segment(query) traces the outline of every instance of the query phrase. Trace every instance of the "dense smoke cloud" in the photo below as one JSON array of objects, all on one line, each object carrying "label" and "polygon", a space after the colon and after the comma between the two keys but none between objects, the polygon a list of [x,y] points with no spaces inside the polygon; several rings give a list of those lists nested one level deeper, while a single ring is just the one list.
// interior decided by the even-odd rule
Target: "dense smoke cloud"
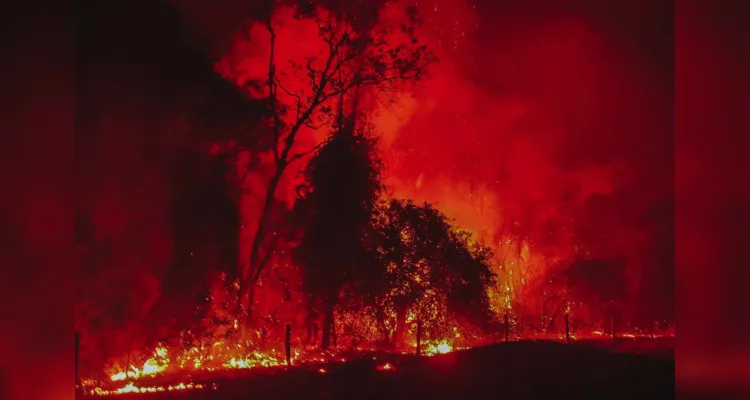
[{"label": "dense smoke cloud", "polygon": [[[671,309],[672,245],[661,237],[672,237],[673,168],[671,71],[669,66],[671,9],[660,4],[611,7],[564,7],[543,1],[517,6],[441,1],[428,5],[420,1],[427,36],[441,59],[424,91],[414,93],[413,100],[398,110],[402,118],[397,129],[384,129],[398,161],[389,174],[397,193],[436,203],[460,224],[476,232],[487,231],[497,240],[503,224],[519,220],[523,232],[539,240],[555,229],[573,233],[572,243],[584,245],[592,257],[625,257],[629,262],[627,278],[634,297],[645,303],[659,302],[667,310]],[[640,37],[650,30],[667,32],[660,37],[652,34],[647,43]],[[637,10],[648,16],[644,20],[632,17]],[[643,289],[648,300],[634,293]]]}]

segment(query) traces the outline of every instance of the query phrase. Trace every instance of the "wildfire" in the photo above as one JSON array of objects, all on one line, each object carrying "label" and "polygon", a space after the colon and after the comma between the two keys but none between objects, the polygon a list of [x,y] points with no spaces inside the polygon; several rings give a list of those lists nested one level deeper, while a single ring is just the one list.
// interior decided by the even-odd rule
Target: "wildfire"
[{"label": "wildfire", "polygon": [[437,351],[442,354],[445,354],[451,351],[452,350],[452,346],[446,343],[440,343],[437,347]]},{"label": "wildfire", "polygon": [[428,343],[425,350],[423,354],[427,356],[432,356],[438,354],[446,354],[455,350],[452,344],[445,340],[438,342]]},{"label": "wildfire", "polygon": [[[286,354],[274,349],[264,352],[252,350],[255,346],[247,341],[233,344],[219,339],[209,346],[194,346],[178,354],[170,360],[168,350],[163,344],[157,347],[140,368],[133,364],[123,370],[112,373],[108,379],[112,382],[128,381],[122,386],[117,388],[107,388],[100,382],[85,380],[82,385],[85,392],[93,396],[105,396],[132,393],[151,393],[172,391],[205,389],[206,385],[187,382],[183,382],[171,385],[138,386],[135,381],[169,374],[179,376],[185,371],[196,372],[210,372],[228,370],[278,367],[286,365]],[[322,363],[334,361],[345,362],[345,358],[338,356],[333,352],[316,352],[304,353],[298,349],[290,352],[290,360],[293,364]],[[328,372],[326,368],[321,368],[317,371],[323,375]]]},{"label": "wildfire", "polygon": [[[400,275],[397,262],[390,262],[385,270],[398,278],[388,292],[391,299],[380,304],[354,307],[352,311],[335,310],[333,342],[339,341],[339,350],[347,347],[357,352],[378,346],[381,340],[401,351],[413,354],[419,340],[423,357],[446,354],[499,340],[536,339],[540,337],[555,340],[608,340],[609,335],[598,326],[581,328],[574,325],[580,321],[597,323],[590,316],[575,313],[586,307],[596,310],[598,305],[571,307],[573,289],[549,279],[551,268],[581,252],[570,237],[576,237],[578,222],[567,224],[567,214],[576,215],[589,209],[582,204],[585,192],[599,193],[590,187],[608,187],[610,181],[629,181],[624,173],[609,171],[593,183],[572,176],[557,165],[557,152],[522,137],[542,137],[540,132],[526,132],[522,129],[537,129],[535,124],[525,123],[540,115],[545,129],[562,135],[554,125],[556,117],[534,114],[539,107],[521,100],[488,98],[482,85],[454,80],[453,71],[463,71],[463,65],[447,56],[449,67],[437,70],[438,84],[425,91],[399,93],[397,105],[405,115],[391,130],[379,118],[377,129],[384,138],[390,132],[382,150],[385,165],[384,182],[392,186],[393,196],[434,204],[464,230],[473,234],[471,245],[481,247],[488,243],[493,250],[492,271],[498,275],[488,293],[490,308],[504,328],[483,336],[451,319],[447,312],[447,295],[431,280],[432,270],[427,261],[403,259],[403,264],[412,264],[412,269]],[[126,360],[105,374],[107,382],[89,382],[82,386],[88,394],[101,396],[205,389],[207,385],[185,381],[191,373],[275,367],[346,360],[335,352],[309,352],[296,341],[292,346],[289,358],[277,341],[275,350],[261,346],[254,340],[223,339],[225,331],[216,332],[209,326],[210,336],[197,346],[193,340],[180,342],[180,349],[161,344],[145,356]],[[293,266],[272,269],[288,261],[283,240],[260,240],[268,264],[256,295],[281,310],[267,321],[269,341],[278,340],[286,321],[295,321],[303,311],[297,309],[297,269]],[[277,27],[280,68],[293,65],[285,60],[308,58],[306,52],[296,53],[297,49],[317,49],[316,27],[304,18],[291,18],[298,13],[286,8],[275,16],[286,23]],[[268,55],[255,54],[267,46],[245,49],[243,40],[215,67],[221,75],[242,87],[250,87],[245,81],[267,76]],[[255,181],[267,181],[254,171],[248,175],[248,188],[243,187],[237,204],[243,225],[238,242],[247,243],[253,229],[245,229],[245,224],[257,218],[256,192],[262,192]],[[247,155],[248,160],[237,158],[237,165],[260,165],[257,172],[263,172],[270,157],[268,153]],[[624,328],[613,337],[635,339],[661,337],[654,333],[631,332]],[[420,236],[418,231],[403,230],[397,237],[405,244],[416,243]],[[323,130],[312,129],[301,132],[300,136],[311,135],[294,147],[302,148]],[[219,318],[230,333],[242,330],[238,320]],[[177,384],[156,387],[151,378],[174,377]],[[287,193],[295,179],[284,176],[276,193]],[[443,29],[436,25],[432,42],[451,41],[456,45],[455,39],[443,38]],[[463,37],[467,26],[455,19],[455,27],[446,31]],[[282,219],[284,208],[270,202],[268,209],[280,210],[268,220]],[[455,15],[435,5],[428,21],[443,14]],[[410,300],[409,307],[394,305],[394,297]],[[376,366],[377,371],[393,371],[394,365],[387,363]],[[549,224],[567,229],[562,233],[547,232]],[[129,221],[122,215],[110,222],[115,226]],[[266,33],[263,25],[259,24],[249,34]],[[109,214],[96,210],[96,222]],[[311,369],[323,375],[328,369],[316,366]],[[479,108],[503,103],[503,109]],[[569,198],[560,208],[556,198]],[[262,229],[259,221],[258,230],[276,233],[277,229]],[[284,302],[279,300],[280,287],[284,290]],[[281,102],[295,99],[282,94]],[[239,290],[239,282],[231,284],[235,292]],[[119,204],[113,201],[112,210],[118,210]],[[308,126],[309,121],[301,121],[298,126]],[[306,39],[304,47],[299,45],[299,39]],[[426,140],[427,136],[445,140]],[[536,242],[555,242],[543,246]],[[128,250],[134,246],[117,246]],[[568,328],[568,315],[573,320]],[[260,307],[253,312],[263,314]],[[261,296],[263,291],[274,295]],[[251,254],[243,248],[241,254]],[[315,325],[316,339],[319,326]]]},{"label": "wildfire", "polygon": [[[180,370],[189,369],[196,371],[213,371],[219,369],[248,369],[258,367],[274,367],[282,365],[286,362],[283,355],[274,351],[263,353],[256,351],[247,351],[247,345],[238,344],[231,346],[221,341],[216,341],[208,350],[197,347],[192,347],[176,357],[176,368]],[[146,377],[153,377],[167,371],[173,365],[167,357],[167,349],[160,345],[154,352],[154,357],[150,358],[144,362],[143,367],[139,368],[133,365],[129,366],[127,370],[114,373],[110,377],[111,381],[115,382],[128,379],[137,380]],[[300,352],[296,351],[291,358],[295,361]],[[321,357],[321,361],[326,359]]]},{"label": "wildfire", "polygon": [[390,363],[385,363],[381,365],[379,365],[376,369],[379,371],[395,371],[395,367]]},{"label": "wildfire", "polygon": [[[214,349],[213,353],[202,351],[199,347],[190,348],[170,362],[167,349],[163,345],[156,348],[151,357],[144,362],[141,369],[131,365],[126,372],[120,371],[109,376],[112,382],[128,381],[122,386],[117,388],[107,388],[100,383],[89,379],[82,382],[82,387],[87,394],[93,396],[107,396],[136,393],[154,393],[178,391],[217,389],[215,384],[211,385],[189,382],[184,382],[168,385],[137,385],[135,381],[146,378],[151,378],[165,374],[177,372],[176,377],[181,370],[200,371],[213,371],[277,367],[286,365],[285,354],[272,350],[265,353],[258,351],[248,351],[249,344],[236,344],[232,347],[223,341],[218,341],[207,348]],[[319,353],[292,351],[291,358],[294,364],[300,365],[308,363],[345,362],[348,360],[333,352]],[[424,341],[422,355],[428,357],[470,348],[473,346],[460,346],[448,339]],[[660,334],[627,331],[615,334],[618,338],[639,339],[652,339],[658,337],[674,337],[673,331]],[[594,329],[587,333],[570,334],[571,340],[586,339],[606,340],[607,336],[602,329]],[[386,362],[375,367],[377,371],[391,372],[397,370],[392,362]],[[549,340],[566,340],[565,334],[549,334]],[[322,366],[315,369],[318,374],[325,375],[330,371]],[[456,332],[456,340],[462,337]]]},{"label": "wildfire", "polygon": [[137,386],[132,383],[128,383],[124,387],[112,390],[105,390],[100,388],[96,388],[91,391],[91,395],[106,396],[133,393],[153,393],[162,392],[183,391],[200,389],[204,389],[206,385],[190,383],[180,383],[175,385],[161,386],[147,386],[141,387]]},{"label": "wildfire", "polygon": [[153,376],[165,370],[168,365],[167,350],[164,346],[159,346],[154,350],[153,357],[146,360],[141,368],[130,365],[127,371],[122,371],[111,375],[110,378],[113,382],[124,380],[128,378],[137,379],[144,376]]}]

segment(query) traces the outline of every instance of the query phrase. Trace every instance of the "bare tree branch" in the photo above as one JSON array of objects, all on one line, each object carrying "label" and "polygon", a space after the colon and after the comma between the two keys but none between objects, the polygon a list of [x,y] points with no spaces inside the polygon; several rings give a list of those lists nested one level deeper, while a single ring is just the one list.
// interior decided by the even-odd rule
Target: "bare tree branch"
[{"label": "bare tree branch", "polygon": [[273,148],[275,160],[279,159],[278,147],[277,145],[281,127],[280,114],[279,110],[276,108],[278,100],[277,97],[277,85],[275,61],[275,42],[276,36],[272,24],[270,14],[266,21],[266,27],[270,35],[270,51],[268,73],[269,102],[273,108],[273,135],[274,143]]},{"label": "bare tree branch", "polygon": [[313,130],[317,130],[322,128],[324,124],[322,123],[319,125],[313,125],[310,121],[306,121],[308,122],[305,122],[305,126]]},{"label": "bare tree branch", "polygon": [[302,100],[300,95],[296,93],[292,92],[284,87],[279,79],[277,77],[276,81],[276,85],[283,90],[286,94],[295,98],[296,102],[296,114],[295,118],[297,119],[300,117],[302,104]]},{"label": "bare tree branch", "polygon": [[268,250],[261,261],[261,263],[258,268],[256,274],[254,275],[253,282],[254,284],[258,282],[261,273],[263,269],[263,266],[265,266],[269,260],[271,255],[275,250],[276,244],[276,240],[273,240]]},{"label": "bare tree branch", "polygon": [[304,157],[312,153],[313,153],[322,147],[326,142],[327,141],[323,141],[321,142],[310,149],[304,152],[296,154],[289,158],[289,159],[288,163],[292,163],[294,161]]},{"label": "bare tree branch", "polygon": [[[304,66],[311,90],[309,95],[302,92],[296,93],[286,87],[278,77],[275,63],[276,37],[270,16],[265,22],[270,38],[270,54],[268,66],[268,102],[273,109],[271,122],[274,142],[273,150],[276,169],[268,183],[262,210],[251,246],[249,267],[242,272],[243,288],[254,286],[274,249],[274,242],[261,258],[261,248],[271,227],[270,216],[277,188],[287,165],[316,151],[326,142],[321,143],[302,153],[291,154],[298,132],[304,127],[319,129],[312,121],[319,108],[334,96],[345,96],[352,88],[365,86],[374,87],[383,92],[393,91],[395,82],[419,79],[422,70],[433,60],[429,57],[420,57],[420,52],[426,48],[418,45],[412,50],[401,45],[387,50],[387,32],[376,32],[364,37],[357,32],[342,13],[336,15],[330,13],[327,20],[320,20],[319,34],[325,45],[322,54],[306,57]],[[286,112],[278,97],[279,89],[295,100],[296,111],[292,122],[284,124],[282,120]],[[325,64],[320,68],[316,68],[316,63],[325,59]],[[250,309],[248,315],[252,321]]]}]

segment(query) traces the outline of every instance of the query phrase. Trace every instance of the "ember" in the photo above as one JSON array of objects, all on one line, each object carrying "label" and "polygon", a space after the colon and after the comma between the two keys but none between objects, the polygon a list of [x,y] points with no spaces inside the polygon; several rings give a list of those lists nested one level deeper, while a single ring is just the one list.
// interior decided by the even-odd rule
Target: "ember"
[{"label": "ember", "polygon": [[378,366],[375,368],[379,371],[395,371],[395,367],[390,363],[385,363],[383,364]]}]

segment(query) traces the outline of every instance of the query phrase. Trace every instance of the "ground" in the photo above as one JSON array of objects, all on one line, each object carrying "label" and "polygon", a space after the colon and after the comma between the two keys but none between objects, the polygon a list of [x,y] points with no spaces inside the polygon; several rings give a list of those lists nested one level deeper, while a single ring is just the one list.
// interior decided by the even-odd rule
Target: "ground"
[{"label": "ground", "polygon": [[[624,340],[615,349],[638,350],[639,355],[611,351],[611,342],[565,344],[545,341],[525,341],[504,343],[427,358],[417,358],[412,356],[372,355],[343,363],[320,365],[306,365],[298,368],[246,371],[239,375],[213,379],[217,386],[215,390],[160,394],[140,394],[114,396],[120,398],[193,400],[222,399],[377,399],[418,399],[423,398],[446,399],[498,398],[527,399],[545,398],[556,399],[669,399],[675,397],[673,346],[644,341]],[[386,363],[393,367],[383,369]]]}]

